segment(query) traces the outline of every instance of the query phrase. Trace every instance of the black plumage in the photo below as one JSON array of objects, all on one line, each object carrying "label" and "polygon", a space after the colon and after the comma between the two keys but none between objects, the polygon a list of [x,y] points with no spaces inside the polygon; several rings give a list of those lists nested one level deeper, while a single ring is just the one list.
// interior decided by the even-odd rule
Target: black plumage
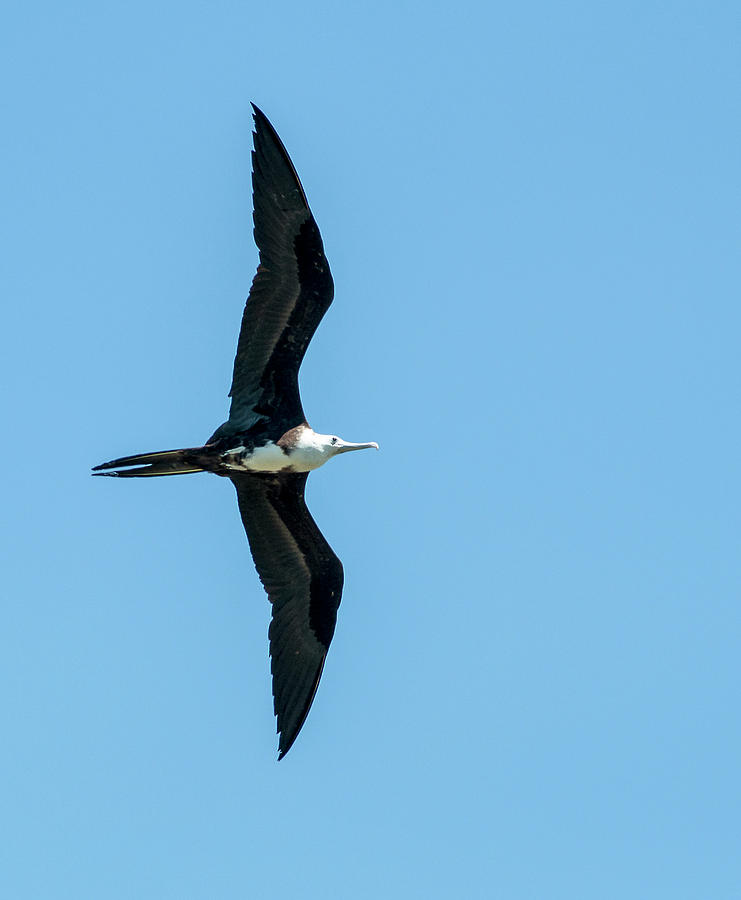
[{"label": "black plumage", "polygon": [[[208,471],[230,478],[236,487],[239,508],[257,571],[273,606],[269,633],[274,706],[279,734],[279,759],[290,749],[304,722],[313,701],[333,635],[343,587],[343,567],[309,513],[304,496],[308,472],[336,453],[377,444],[348,444],[335,437],[316,434],[308,427],[299,395],[298,371],[313,333],[333,300],[333,282],[318,229],[295,169],[279,137],[262,112],[253,104],[255,125],[253,163],[254,233],[260,260],[243,314],[233,372],[229,417],[204,446],[123,457],[94,468],[96,474],[126,477],[156,476]],[[258,450],[270,448],[270,471],[255,469]],[[310,453],[324,454],[317,463]]]},{"label": "black plumage", "polygon": [[272,604],[272,617],[269,633],[274,706],[280,732],[279,759],[289,750],[305,720],[314,697],[334,631],[344,580],[342,565],[316,525],[305,504],[304,495],[307,473],[299,473],[285,476],[253,475],[231,477],[236,487],[240,512],[258,573]]},{"label": "black plumage", "polygon": [[283,432],[305,421],[298,388],[298,371],[309,343],[333,299],[334,286],[320,234],[294,167],[279,137],[262,112],[253,104],[256,128],[254,138],[253,162],[254,234],[259,251],[260,261],[243,314],[233,373],[229,419],[213,437],[247,429],[263,418],[273,432]]}]

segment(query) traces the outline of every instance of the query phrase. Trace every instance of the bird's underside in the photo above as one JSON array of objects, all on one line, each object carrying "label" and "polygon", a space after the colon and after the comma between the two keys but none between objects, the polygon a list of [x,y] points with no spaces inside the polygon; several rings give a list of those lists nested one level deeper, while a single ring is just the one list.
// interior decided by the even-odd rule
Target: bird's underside
[{"label": "bird's underside", "polygon": [[333,283],[317,226],[290,158],[267,118],[253,104],[255,123],[253,162],[254,230],[260,261],[243,314],[233,374],[229,417],[203,446],[122,457],[94,468],[96,474],[123,477],[163,476],[207,471],[231,479],[236,488],[239,509],[257,571],[273,607],[269,635],[274,704],[279,736],[279,759],[289,750],[304,723],[317,689],[334,630],[343,587],[343,567],[309,513],[304,497],[308,473],[341,452],[378,446],[374,443],[352,444],[334,436],[315,433],[306,422],[298,391],[298,371],[310,340],[333,298]]}]

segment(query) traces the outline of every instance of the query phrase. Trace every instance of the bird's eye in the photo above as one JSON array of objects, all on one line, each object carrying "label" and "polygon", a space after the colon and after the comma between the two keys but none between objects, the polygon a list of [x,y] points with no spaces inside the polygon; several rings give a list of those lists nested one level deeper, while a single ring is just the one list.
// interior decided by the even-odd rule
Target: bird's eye
[{"label": "bird's eye", "polygon": [[337,443],[337,437],[332,437],[331,442],[333,445]]}]

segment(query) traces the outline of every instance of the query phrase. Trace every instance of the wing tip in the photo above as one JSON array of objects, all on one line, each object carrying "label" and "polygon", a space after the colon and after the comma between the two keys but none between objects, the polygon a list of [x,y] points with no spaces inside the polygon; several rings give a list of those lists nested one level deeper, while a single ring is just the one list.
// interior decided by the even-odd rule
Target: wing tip
[{"label": "wing tip", "polygon": [[302,713],[299,717],[296,725],[288,729],[281,730],[279,721],[278,730],[279,736],[278,761],[282,760],[292,747],[304,725],[314,701],[323,672],[328,650],[324,651],[314,682],[313,687]]},{"label": "wing tip", "polygon": [[[253,149],[252,153],[253,165],[253,180],[255,175],[255,161],[261,154],[264,150],[265,145],[272,143],[282,159],[297,187],[306,210],[311,214],[307,198],[296,169],[284,144],[273,125],[266,115],[255,103],[251,101],[255,128],[253,134]],[[259,149],[263,146],[263,151]]]},{"label": "wing tip", "polygon": [[253,119],[257,122],[258,119],[267,119],[264,113],[255,103],[251,101],[250,104],[252,111]]},{"label": "wing tip", "polygon": [[251,102],[252,112],[253,118],[256,128],[263,127],[268,127],[266,128],[278,138],[278,135],[267,116],[254,102]]}]

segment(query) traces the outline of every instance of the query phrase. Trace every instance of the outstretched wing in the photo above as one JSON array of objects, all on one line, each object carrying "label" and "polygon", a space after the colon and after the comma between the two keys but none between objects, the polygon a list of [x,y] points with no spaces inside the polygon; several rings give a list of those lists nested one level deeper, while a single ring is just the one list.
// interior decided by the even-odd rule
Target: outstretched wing
[{"label": "outstretched wing", "polygon": [[248,428],[262,416],[277,424],[285,424],[286,430],[305,420],[298,389],[298,371],[310,340],[333,298],[333,283],[319,230],[309,208],[301,183],[282,142],[264,114],[253,104],[255,124],[253,166],[254,234],[260,261],[243,314],[230,393],[232,399],[228,423],[221,428],[239,430]]},{"label": "outstretched wing", "polygon": [[274,703],[279,739],[279,760],[289,750],[303,725],[313,701],[333,634],[343,586],[343,568],[308,511],[304,497],[307,473],[274,475],[233,475],[240,512],[258,573],[272,604],[272,617],[269,634]]}]

